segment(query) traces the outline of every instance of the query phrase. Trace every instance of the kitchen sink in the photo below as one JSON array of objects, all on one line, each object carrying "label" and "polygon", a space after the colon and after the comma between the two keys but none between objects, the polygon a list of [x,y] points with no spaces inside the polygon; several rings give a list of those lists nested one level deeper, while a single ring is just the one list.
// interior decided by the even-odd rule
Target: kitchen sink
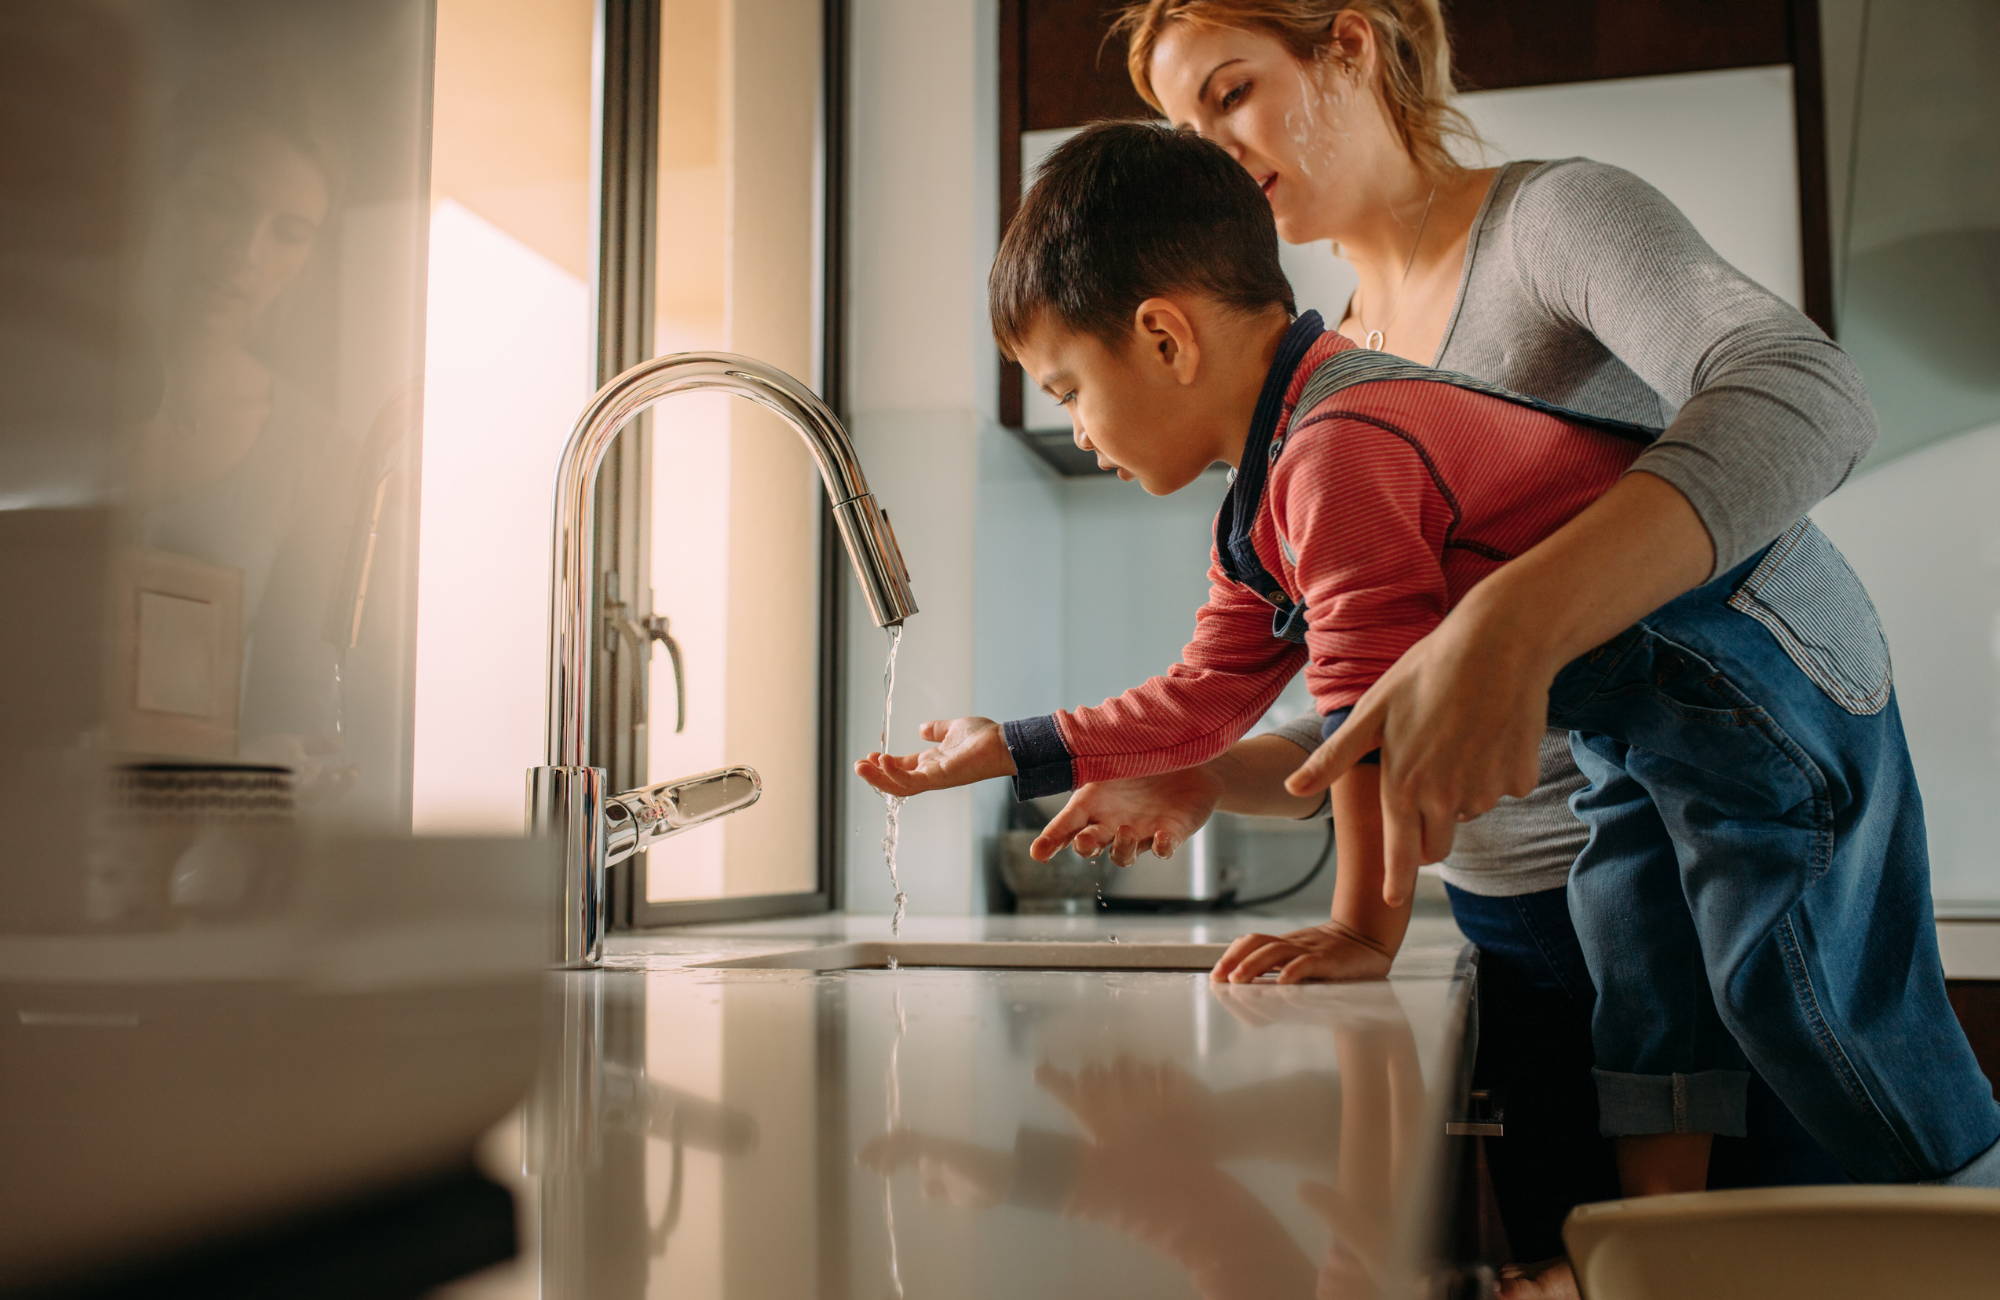
[{"label": "kitchen sink", "polygon": [[1207,972],[1227,945],[1196,943],[988,941],[961,942],[869,941],[843,943],[702,964],[701,969],[834,971],[888,969],[892,958],[901,969],[1020,969],[1060,971],[1099,970],[1171,972]]}]

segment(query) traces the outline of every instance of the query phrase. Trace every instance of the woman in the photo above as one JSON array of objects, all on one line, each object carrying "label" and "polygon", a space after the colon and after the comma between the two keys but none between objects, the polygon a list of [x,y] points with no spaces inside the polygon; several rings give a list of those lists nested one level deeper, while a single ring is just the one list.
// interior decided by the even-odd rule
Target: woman
[{"label": "woman", "polygon": [[[1337,328],[1360,343],[1588,412],[1667,428],[1618,486],[1556,534],[1491,577],[1368,694],[1343,729],[1279,790],[1317,728],[1246,741],[1206,771],[1079,791],[1041,842],[1129,855],[1179,842],[1216,807],[1295,812],[1356,758],[1380,745],[1391,876],[1441,858],[1458,924],[1482,949],[1489,1044],[1507,1039],[1506,1059],[1481,1063],[1510,1096],[1509,1134],[1548,1121],[1540,1155],[1586,1147],[1589,986],[1562,891],[1583,834],[1566,801],[1581,784],[1564,736],[1544,729],[1547,687],[1558,667],[1768,543],[1844,479],[1874,441],[1874,424],[1855,367],[1817,328],[1719,259],[1665,198],[1630,174],[1585,160],[1464,168],[1447,144],[1470,131],[1452,107],[1448,44],[1435,0],[1144,0],[1119,16],[1134,85],[1162,114],[1226,147],[1266,190],[1280,235],[1294,244],[1331,239],[1359,280]],[[1587,1155],[1559,1174],[1539,1224],[1521,1220],[1516,1250],[1553,1249],[1561,1204],[1609,1192]],[[1786,1133],[1797,1129],[1765,1093],[1752,1108]],[[1534,1081],[1520,1074],[1526,1056],[1540,1056]]]},{"label": "woman", "polygon": [[342,752],[339,679],[328,614],[354,511],[355,448],[308,385],[314,365],[331,365],[324,348],[302,348],[289,368],[274,361],[289,313],[313,306],[304,282],[337,207],[340,167],[290,69],[250,65],[199,78],[170,107],[156,219],[147,236],[145,293],[154,365],[134,367],[143,401],[132,429],[137,538],[147,547],[241,574],[245,663],[239,704],[240,744],[232,759],[290,766],[308,798],[337,795],[352,785],[356,773]]}]

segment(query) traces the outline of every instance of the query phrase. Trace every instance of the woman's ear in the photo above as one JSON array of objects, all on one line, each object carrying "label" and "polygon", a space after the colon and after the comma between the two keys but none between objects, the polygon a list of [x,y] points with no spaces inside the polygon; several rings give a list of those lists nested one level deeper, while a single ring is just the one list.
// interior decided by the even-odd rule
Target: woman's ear
[{"label": "woman's ear", "polygon": [[1365,81],[1373,78],[1377,51],[1374,28],[1364,16],[1348,7],[1335,15],[1324,53],[1341,75]]},{"label": "woman's ear", "polygon": [[1192,384],[1198,375],[1200,359],[1199,343],[1191,319],[1179,304],[1164,298],[1149,298],[1139,305],[1134,314],[1135,335],[1143,350],[1146,370],[1151,374],[1182,386]]}]

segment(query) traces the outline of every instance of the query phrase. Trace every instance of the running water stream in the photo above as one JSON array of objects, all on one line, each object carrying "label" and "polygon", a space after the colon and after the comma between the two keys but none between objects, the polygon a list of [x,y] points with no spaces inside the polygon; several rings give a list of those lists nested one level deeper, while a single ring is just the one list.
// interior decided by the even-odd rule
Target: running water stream
[{"label": "running water stream", "polygon": [[[899,936],[906,905],[906,896],[901,888],[898,874],[897,853],[902,797],[884,793],[885,827],[882,843],[883,858],[888,872],[893,896],[892,939]],[[889,646],[884,677],[884,710],[879,752],[888,755],[892,719],[896,664],[903,629],[899,623],[887,629]],[[897,959],[892,955],[888,960],[890,970],[897,969]]]},{"label": "running water stream", "polygon": [[[896,1029],[889,1053],[885,1082],[887,1103],[887,1131],[892,1137],[900,1135],[902,1127],[902,1111],[900,1093],[900,1050],[907,1031],[907,1019],[902,1000],[902,989],[898,986],[893,994]],[[899,1249],[893,1206],[893,1178],[884,1177],[884,1219],[889,1250],[888,1261],[893,1294],[899,1300],[903,1300],[905,1293],[900,1271]]]}]

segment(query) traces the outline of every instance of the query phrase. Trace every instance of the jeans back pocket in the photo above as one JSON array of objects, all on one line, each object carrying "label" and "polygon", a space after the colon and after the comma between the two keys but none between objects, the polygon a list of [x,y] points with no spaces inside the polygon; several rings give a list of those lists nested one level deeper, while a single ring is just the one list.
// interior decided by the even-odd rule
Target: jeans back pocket
[{"label": "jeans back pocket", "polygon": [[1872,715],[1885,708],[1893,685],[1890,656],[1876,610],[1861,583],[1835,545],[1808,519],[1803,519],[1777,540],[1729,599],[1729,605],[1765,626],[1797,667],[1835,703],[1851,714]]}]

